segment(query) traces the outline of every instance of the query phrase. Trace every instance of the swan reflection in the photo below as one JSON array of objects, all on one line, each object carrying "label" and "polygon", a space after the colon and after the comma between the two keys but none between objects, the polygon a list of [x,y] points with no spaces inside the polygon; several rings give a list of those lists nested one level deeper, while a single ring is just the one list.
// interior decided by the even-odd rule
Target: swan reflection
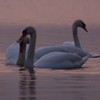
[{"label": "swan reflection", "polygon": [[35,85],[35,79],[36,81],[35,73],[29,75],[26,71],[20,71],[20,76],[19,89],[19,93],[20,97],[19,95],[19,100],[36,100],[36,96]]}]

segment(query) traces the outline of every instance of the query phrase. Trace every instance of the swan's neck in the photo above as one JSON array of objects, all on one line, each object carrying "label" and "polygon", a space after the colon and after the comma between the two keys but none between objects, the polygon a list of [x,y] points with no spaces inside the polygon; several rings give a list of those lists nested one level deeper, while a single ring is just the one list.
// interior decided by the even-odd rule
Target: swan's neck
[{"label": "swan's neck", "polygon": [[73,36],[74,42],[76,47],[81,48],[81,47],[78,36],[77,29],[78,27],[73,26]]},{"label": "swan's neck", "polygon": [[28,53],[25,64],[25,67],[29,68],[33,68],[34,67],[33,63],[34,57],[35,48],[36,40],[36,34],[32,35],[34,34],[30,35],[31,38],[29,46]]},{"label": "swan's neck", "polygon": [[22,68],[24,66],[25,60],[26,47],[26,42],[21,42],[19,45],[19,53],[18,58],[16,64],[17,65],[21,66]]}]

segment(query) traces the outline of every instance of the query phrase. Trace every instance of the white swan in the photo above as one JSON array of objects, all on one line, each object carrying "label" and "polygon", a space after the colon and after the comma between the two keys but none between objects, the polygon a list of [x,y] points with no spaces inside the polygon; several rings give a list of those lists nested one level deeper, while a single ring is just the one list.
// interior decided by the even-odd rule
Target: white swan
[{"label": "white swan", "polygon": [[91,57],[91,54],[90,54],[84,50],[81,49],[81,46],[79,40],[77,31],[78,27],[81,27],[82,28],[87,32],[86,26],[84,22],[81,20],[76,20],[73,24],[72,28],[73,32],[74,43],[72,42],[65,42],[64,44],[53,46],[49,46],[41,47],[37,49],[36,49],[35,53],[35,57],[37,60],[46,54],[48,54],[48,53],[57,51],[66,52],[76,53],[80,56],[83,57],[89,54]]},{"label": "white swan", "polygon": [[50,53],[46,55],[45,55],[35,62],[34,65],[38,68],[44,68],[59,69],[70,69],[81,68],[84,63],[89,59],[87,58],[91,58],[89,57],[91,56],[87,55],[84,57],[83,58],[76,54],[72,53],[58,52],[52,52]]},{"label": "white swan", "polygon": [[42,68],[47,68],[60,69],[64,69],[75,68],[79,68],[87,61],[90,56],[88,55],[84,57],[83,58],[77,55],[78,54],[71,53],[55,52],[50,53],[42,57],[36,62],[35,63],[35,64],[33,64],[33,62],[35,50],[36,34],[36,32],[34,28],[32,27],[27,27],[27,28],[23,30],[22,35],[18,41],[20,43],[24,38],[25,37],[29,34],[31,39],[30,42],[30,43],[27,56],[25,63],[25,67],[29,69],[30,70],[32,70],[34,67],[34,65],[37,67]]},{"label": "white swan", "polygon": [[100,55],[93,55],[81,48],[81,47],[78,36],[78,31],[77,33],[78,27],[82,28],[87,32],[88,32],[86,28],[86,24],[81,20],[77,20],[73,23],[72,28],[73,32],[73,36],[74,42],[68,42],[70,41],[66,42],[62,43],[64,44],[53,46],[47,46],[41,47],[37,49],[36,48],[35,55],[35,60],[37,60],[41,58],[43,56],[49,53],[54,52],[58,52],[56,51],[61,52],[76,53],[78,55],[82,57],[85,57],[86,55],[90,55],[90,58],[96,58],[100,57]]}]

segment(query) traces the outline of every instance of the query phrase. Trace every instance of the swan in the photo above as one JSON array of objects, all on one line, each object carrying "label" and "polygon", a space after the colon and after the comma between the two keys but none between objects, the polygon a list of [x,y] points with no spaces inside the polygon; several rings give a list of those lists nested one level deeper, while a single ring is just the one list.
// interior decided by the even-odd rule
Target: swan
[{"label": "swan", "polygon": [[87,32],[88,32],[86,26],[87,25],[83,22],[85,21],[83,21],[79,19],[80,20],[77,20],[73,23],[72,27],[73,35],[74,42],[68,42],[70,41],[65,42],[62,44],[54,46],[47,46],[41,47],[36,49],[35,54],[35,61],[36,61],[42,57],[43,56],[49,53],[58,51],[61,52],[75,53],[80,56],[82,57],[86,57],[84,56],[89,55],[91,59],[92,58],[96,58],[100,57],[100,55],[93,55],[81,48],[81,47],[78,36],[78,32],[77,31],[79,27],[83,29]]},{"label": "swan", "polygon": [[29,39],[30,38],[26,37],[23,39],[24,40],[19,43],[14,43],[7,48],[6,57],[6,64],[9,65],[16,65],[23,66],[25,62],[25,59],[26,47],[28,48],[28,44],[27,46],[25,45],[29,43]]},{"label": "swan", "polygon": [[29,48],[27,52],[28,52],[27,55],[25,63],[25,68],[30,69],[28,70],[32,70],[34,67],[43,68],[47,68],[60,69],[64,69],[75,68],[79,68],[87,61],[90,56],[88,55],[87,55],[84,57],[83,58],[78,55],[74,53],[57,52],[53,52],[49,53],[46,55],[42,57],[37,61],[34,63],[33,59],[34,59],[35,50],[36,38],[36,31],[33,27],[29,26],[30,27],[25,28],[22,33],[22,35],[18,40],[17,42],[19,43],[28,35],[30,35],[30,39]]},{"label": "swan", "polygon": [[88,32],[86,28],[86,24],[81,20],[77,20],[73,23],[72,28],[73,32],[73,36],[74,42],[65,42],[62,44],[54,46],[47,46],[41,47],[36,49],[35,54],[35,59],[39,60],[37,59],[39,59],[46,54],[48,54],[48,53],[57,51],[66,52],[76,53],[80,56],[83,57],[87,55],[93,56],[91,54],[86,51],[82,49],[79,41],[77,29],[78,29],[78,27],[82,28],[87,32]]}]

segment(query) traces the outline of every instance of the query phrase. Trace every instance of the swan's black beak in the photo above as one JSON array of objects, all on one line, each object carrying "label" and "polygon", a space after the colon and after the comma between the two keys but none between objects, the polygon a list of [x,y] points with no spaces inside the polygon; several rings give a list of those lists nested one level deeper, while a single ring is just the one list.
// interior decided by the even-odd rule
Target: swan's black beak
[{"label": "swan's black beak", "polygon": [[26,36],[26,34],[22,34],[21,36],[17,41],[17,43],[19,43],[23,41]]},{"label": "swan's black beak", "polygon": [[83,29],[87,32],[89,31],[85,28],[87,27],[83,27]]}]

